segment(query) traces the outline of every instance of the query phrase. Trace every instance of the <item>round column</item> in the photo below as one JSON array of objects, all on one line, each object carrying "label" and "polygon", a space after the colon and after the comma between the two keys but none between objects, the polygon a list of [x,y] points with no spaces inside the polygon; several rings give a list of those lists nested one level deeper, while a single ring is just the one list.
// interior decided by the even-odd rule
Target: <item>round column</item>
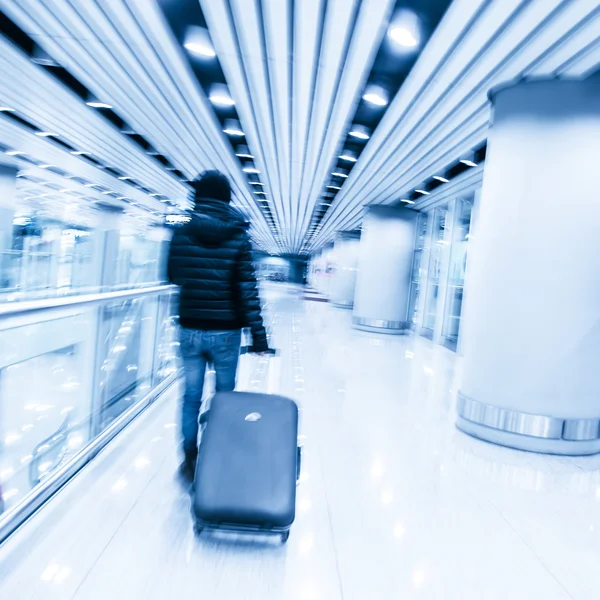
[{"label": "round column", "polygon": [[354,301],[355,290],[360,242],[359,236],[348,233],[340,233],[337,237],[334,246],[335,269],[332,273],[330,291],[330,302],[335,306],[342,308],[352,308]]},{"label": "round column", "polygon": [[474,236],[469,269],[463,333],[464,349],[463,379],[458,401],[458,427],[473,436],[507,446],[539,452],[574,455],[600,453],[600,380],[597,373],[600,354],[600,200],[598,194],[598,162],[600,158],[600,81],[527,81],[493,93],[494,116],[486,161],[478,226]]},{"label": "round column", "polygon": [[376,332],[398,334],[406,333],[411,327],[407,316],[414,250],[416,219],[417,213],[411,209],[382,207],[372,207],[364,218],[360,245],[353,317],[354,326],[359,329]]}]

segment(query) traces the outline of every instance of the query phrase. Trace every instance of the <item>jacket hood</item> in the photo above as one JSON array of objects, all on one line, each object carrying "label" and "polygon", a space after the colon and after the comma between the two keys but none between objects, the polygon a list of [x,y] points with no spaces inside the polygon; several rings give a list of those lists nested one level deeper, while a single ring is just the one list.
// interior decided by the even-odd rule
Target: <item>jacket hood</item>
[{"label": "jacket hood", "polygon": [[217,245],[234,237],[249,226],[243,215],[229,204],[217,199],[201,198],[196,201],[196,206],[190,220],[185,227],[185,232],[192,236],[202,243],[212,245]]}]

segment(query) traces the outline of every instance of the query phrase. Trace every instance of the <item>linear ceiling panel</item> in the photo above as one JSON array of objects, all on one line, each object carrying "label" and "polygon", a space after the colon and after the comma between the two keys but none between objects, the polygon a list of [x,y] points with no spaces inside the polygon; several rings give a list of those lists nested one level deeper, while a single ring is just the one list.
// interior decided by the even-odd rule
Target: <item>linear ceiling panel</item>
[{"label": "linear ceiling panel", "polygon": [[[422,55],[405,86],[401,90],[360,159],[356,174],[352,173],[336,203],[335,209],[329,212],[313,247],[317,247],[329,241],[337,230],[355,227],[360,221],[364,205],[371,203],[388,203],[397,201],[437,171],[450,155],[457,159],[474,147],[474,143],[487,137],[489,104],[487,96],[489,89],[501,84],[515,81],[538,70],[542,74],[565,72],[562,67],[573,62],[573,57],[586,56],[589,70],[596,64],[593,58],[600,29],[600,8],[596,0],[560,0],[490,3],[469,22],[460,27],[454,21],[464,17],[461,8],[473,7],[471,1],[462,6],[458,0],[453,5],[431,41],[430,48],[438,47],[442,52],[426,65],[430,73],[422,72],[426,54]],[[455,33],[463,30],[451,55],[446,55],[451,46],[450,26]],[[437,43],[441,37],[446,44]],[[422,91],[416,94],[415,89],[420,87]]]},{"label": "linear ceiling panel", "polygon": [[[490,119],[489,89],[527,77],[585,77],[600,67],[600,7],[597,0],[453,0],[442,19],[445,0],[199,0],[192,5],[209,34],[253,160],[252,166],[259,170],[261,189],[253,189],[222,128],[223,114],[208,98],[207,85],[199,77],[157,0],[0,0],[0,7],[63,67],[102,101],[113,104],[115,113],[188,179],[207,168],[217,168],[230,176],[237,204],[252,218],[254,237],[269,251],[297,253],[306,247],[313,252],[331,240],[337,231],[357,228],[366,204],[392,204],[405,199],[418,209],[456,189],[464,189],[481,177],[481,167],[459,175],[421,199],[415,190],[426,188],[435,174],[445,173],[463,157],[486,144]],[[138,145],[10,43],[0,39],[0,99],[13,104],[37,126],[54,130],[76,147],[92,151],[99,161],[129,174],[147,188],[183,203],[189,188]],[[434,11],[439,10],[428,42],[415,49],[409,66],[370,129],[370,139],[361,143],[358,160],[340,176],[338,158],[352,140],[346,137],[365,107],[364,91],[376,78],[382,55],[400,74],[402,60],[390,60],[393,43],[387,35],[401,8],[412,7],[427,21],[427,10]],[[103,186],[126,191],[136,204],[148,196],[107,173],[0,118],[0,134],[70,168],[77,168]],[[340,179],[329,196],[322,194],[334,176]],[[148,206],[153,210],[162,205],[153,198]]]},{"label": "linear ceiling panel", "polygon": [[[115,111],[190,178],[206,168],[217,168],[229,174],[240,206],[251,214],[256,236],[271,244],[270,232],[229,150],[223,133],[209,103],[186,63],[155,2],[115,0],[108,3],[29,0],[25,2],[6,1],[12,15],[23,28],[35,35],[38,43],[100,98],[115,106]],[[121,135],[121,142],[124,146],[128,140]],[[165,178],[174,179],[163,170]]]}]

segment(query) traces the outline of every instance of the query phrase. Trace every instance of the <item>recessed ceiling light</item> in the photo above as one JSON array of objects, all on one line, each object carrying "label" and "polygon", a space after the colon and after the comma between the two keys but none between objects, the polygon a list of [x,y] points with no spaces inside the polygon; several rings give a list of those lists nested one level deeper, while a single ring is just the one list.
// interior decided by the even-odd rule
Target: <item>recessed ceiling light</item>
[{"label": "recessed ceiling light", "polygon": [[449,181],[448,179],[442,176],[436,175],[435,174],[432,178],[444,183],[448,183]]},{"label": "recessed ceiling light", "polygon": [[348,174],[342,172],[336,171],[337,172],[332,172],[333,177],[334,176],[337,176],[343,178],[348,178]]},{"label": "recessed ceiling light", "polygon": [[330,189],[340,190],[342,188],[338,186],[328,185],[327,188]]},{"label": "recessed ceiling light", "polygon": [[25,155],[26,153],[22,151],[14,150],[10,150],[5,152],[8,156],[12,156]]},{"label": "recessed ceiling light", "polygon": [[469,159],[461,159],[460,162],[470,167],[476,167],[479,165],[473,161]]},{"label": "recessed ceiling light", "polygon": [[201,43],[187,42],[189,43],[184,44],[185,48],[194,54],[203,57],[209,58],[213,58],[217,55],[213,48]]},{"label": "recessed ceiling light", "polygon": [[87,105],[93,108],[106,109],[112,109],[113,107],[112,105],[99,101],[93,100],[85,102]]},{"label": "recessed ceiling light", "polygon": [[425,190],[417,189],[416,188],[415,192],[420,193],[424,195],[430,195],[430,192]]},{"label": "recessed ceiling light", "polygon": [[390,38],[398,44],[403,47],[412,48],[418,46],[418,40],[414,34],[406,28],[401,26],[394,26],[390,28],[389,33]]},{"label": "recessed ceiling light", "polygon": [[88,183],[84,184],[84,187],[90,188],[93,187],[94,187],[98,184],[91,183]]},{"label": "recessed ceiling light", "polygon": [[133,178],[130,176],[120,176],[118,179],[122,181],[132,180]]},{"label": "recessed ceiling light", "polygon": [[411,200],[407,199],[402,199],[401,202],[408,204],[415,204],[415,202]]},{"label": "recessed ceiling light", "polygon": [[241,145],[236,148],[236,156],[241,157],[239,158],[253,159],[254,157],[250,152],[248,147],[244,145]]},{"label": "recessed ceiling light", "polygon": [[372,105],[380,107],[388,105],[388,95],[385,89],[380,86],[370,85],[363,96],[364,100]]},{"label": "recessed ceiling light", "polygon": [[78,156],[87,155],[91,155],[91,153],[92,152],[76,150],[78,151],[71,151],[71,154],[74,155]]},{"label": "recessed ceiling light", "polygon": [[256,181],[250,181],[249,184],[252,185],[260,186],[264,186],[264,184],[260,182]]},{"label": "recessed ceiling light", "polygon": [[225,126],[223,130],[225,133],[234,137],[243,137],[244,133],[241,128],[239,121],[232,119],[227,119],[225,122]]},{"label": "recessed ceiling light", "polygon": [[46,131],[39,131],[41,132],[37,132],[34,134],[40,137],[58,137],[58,134],[52,132]]},{"label": "recessed ceiling light", "polygon": [[357,162],[357,160],[356,156],[348,152],[343,152],[345,153],[341,155],[338,157],[342,160],[349,162],[353,162],[353,163]]},{"label": "recessed ceiling light", "polygon": [[255,167],[250,165],[244,167],[243,170],[245,173],[254,174],[260,174],[260,171]]},{"label": "recessed ceiling light", "polygon": [[229,107],[235,105],[235,102],[231,96],[226,85],[220,84],[216,84],[211,87],[209,98],[212,103],[219,106],[225,106]]},{"label": "recessed ceiling light", "polygon": [[8,107],[4,106],[0,106],[0,112],[15,112],[15,109],[13,108]]},{"label": "recessed ceiling light", "polygon": [[188,27],[185,33],[184,46],[187,50],[197,56],[204,58],[214,58],[216,55],[214,48],[211,42],[207,28],[192,25]]},{"label": "recessed ceiling light", "polygon": [[267,193],[262,191],[257,191],[253,193],[256,195],[267,195]]},{"label": "recessed ceiling light", "polygon": [[361,125],[353,125],[349,133],[349,135],[362,140],[368,140],[370,136],[369,132],[367,128]]}]

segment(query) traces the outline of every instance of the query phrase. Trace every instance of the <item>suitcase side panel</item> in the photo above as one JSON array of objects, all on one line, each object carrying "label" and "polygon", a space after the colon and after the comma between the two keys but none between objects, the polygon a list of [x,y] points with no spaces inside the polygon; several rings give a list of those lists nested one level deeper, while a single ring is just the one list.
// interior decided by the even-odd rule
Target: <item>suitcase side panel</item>
[{"label": "suitcase side panel", "polygon": [[296,403],[286,398],[261,394],[227,392],[218,394],[213,398],[209,420],[200,447],[197,466],[194,508],[197,518],[206,524],[277,529],[289,528],[295,517],[298,414]]}]

